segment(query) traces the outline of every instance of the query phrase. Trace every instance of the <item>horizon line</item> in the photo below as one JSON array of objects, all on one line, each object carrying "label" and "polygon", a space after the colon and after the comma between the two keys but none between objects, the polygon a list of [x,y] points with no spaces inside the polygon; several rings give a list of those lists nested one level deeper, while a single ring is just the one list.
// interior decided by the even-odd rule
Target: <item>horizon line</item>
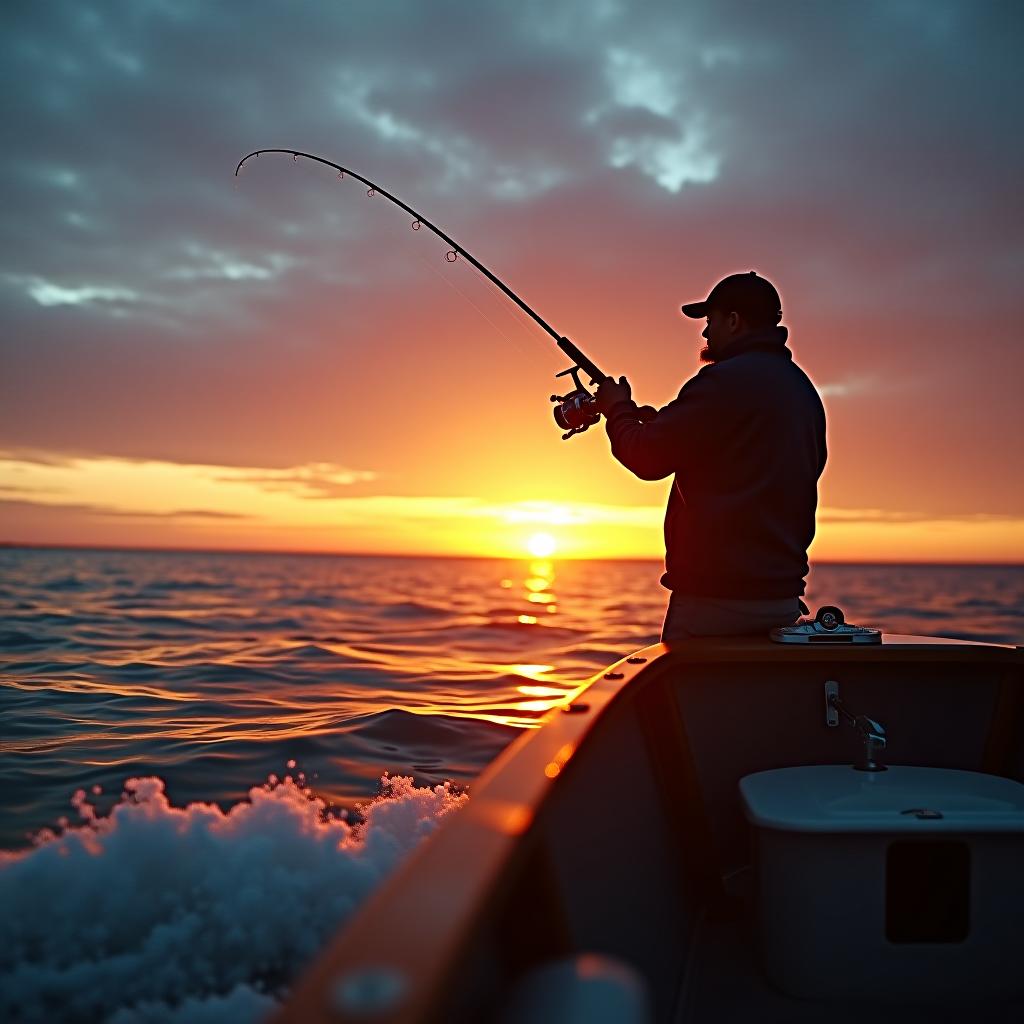
[{"label": "horizon line", "polygon": [[[651,556],[548,556],[543,559],[531,555],[517,556],[414,552],[374,552],[323,551],[284,549],[162,546],[52,543],[29,543],[13,541],[0,541],[0,552],[7,550],[43,550],[98,551],[133,553],[210,554],[357,558],[390,558],[484,560],[490,561],[635,562],[663,563],[664,558]],[[810,565],[895,566],[975,567],[1024,568],[1024,561],[994,562],[909,560],[871,560],[826,559],[813,561]]]}]

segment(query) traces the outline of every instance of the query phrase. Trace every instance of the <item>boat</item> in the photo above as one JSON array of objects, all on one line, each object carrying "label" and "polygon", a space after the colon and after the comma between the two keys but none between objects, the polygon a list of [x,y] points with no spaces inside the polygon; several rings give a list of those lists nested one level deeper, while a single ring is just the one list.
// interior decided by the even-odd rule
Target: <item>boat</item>
[{"label": "boat", "polygon": [[470,796],[366,902],[297,982],[277,1022],[454,1022],[639,1022],[1024,1020],[1024,783],[1024,648],[989,643],[886,634],[880,643],[777,643],[766,637],[732,637],[646,647],[599,672],[510,745],[473,785]]}]

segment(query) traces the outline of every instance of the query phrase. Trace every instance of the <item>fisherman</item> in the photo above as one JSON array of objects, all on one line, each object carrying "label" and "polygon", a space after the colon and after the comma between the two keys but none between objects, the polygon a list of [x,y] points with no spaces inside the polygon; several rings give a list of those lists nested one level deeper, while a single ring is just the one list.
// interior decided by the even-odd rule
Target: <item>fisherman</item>
[{"label": "fisherman", "polygon": [[681,641],[692,637],[757,633],[795,622],[803,611],[808,548],[814,534],[817,484],[826,462],[825,413],[815,386],[791,358],[778,292],[768,280],[752,272],[728,276],[714,286],[706,300],[681,306],[684,316],[706,320],[700,371],[683,385],[678,397],[654,415],[636,406],[626,377],[604,379],[595,395],[596,407],[605,417],[613,456],[641,480],[659,480],[675,474],[665,517],[666,571],[660,582],[671,592],[662,635],[663,642]]}]

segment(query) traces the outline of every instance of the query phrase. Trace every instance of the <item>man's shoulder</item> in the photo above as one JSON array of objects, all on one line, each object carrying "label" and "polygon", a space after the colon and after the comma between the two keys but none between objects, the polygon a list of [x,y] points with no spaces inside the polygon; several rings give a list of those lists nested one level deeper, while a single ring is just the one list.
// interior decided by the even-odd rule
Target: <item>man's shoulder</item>
[{"label": "man's shoulder", "polygon": [[696,399],[712,396],[718,390],[716,375],[712,372],[715,368],[714,364],[709,364],[704,366],[695,374],[683,383],[675,400]]},{"label": "man's shoulder", "polygon": [[719,369],[719,364],[711,363],[702,366],[697,373],[684,382],[683,387],[684,389],[690,386],[698,386],[703,383],[714,380],[716,375],[715,371]]},{"label": "man's shoulder", "polygon": [[701,372],[712,371],[717,379],[744,378],[750,376],[763,377],[767,375],[789,376],[793,375],[806,376],[803,370],[792,357],[792,353],[787,349],[777,352],[767,349],[755,349],[750,351],[740,353],[705,367]]}]

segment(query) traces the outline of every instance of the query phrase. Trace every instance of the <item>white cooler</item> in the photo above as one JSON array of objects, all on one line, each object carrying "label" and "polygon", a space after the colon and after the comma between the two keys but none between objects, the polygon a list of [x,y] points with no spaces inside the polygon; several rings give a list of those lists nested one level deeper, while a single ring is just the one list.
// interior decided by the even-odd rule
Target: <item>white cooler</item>
[{"label": "white cooler", "polygon": [[962,996],[1005,998],[1024,994],[1024,968],[1020,954],[1024,928],[1024,785],[1009,779],[972,772],[902,766],[867,773],[845,765],[790,767],[748,775],[739,784],[744,810],[753,830],[760,939],[767,976],[779,989],[797,996],[928,1000]]}]

